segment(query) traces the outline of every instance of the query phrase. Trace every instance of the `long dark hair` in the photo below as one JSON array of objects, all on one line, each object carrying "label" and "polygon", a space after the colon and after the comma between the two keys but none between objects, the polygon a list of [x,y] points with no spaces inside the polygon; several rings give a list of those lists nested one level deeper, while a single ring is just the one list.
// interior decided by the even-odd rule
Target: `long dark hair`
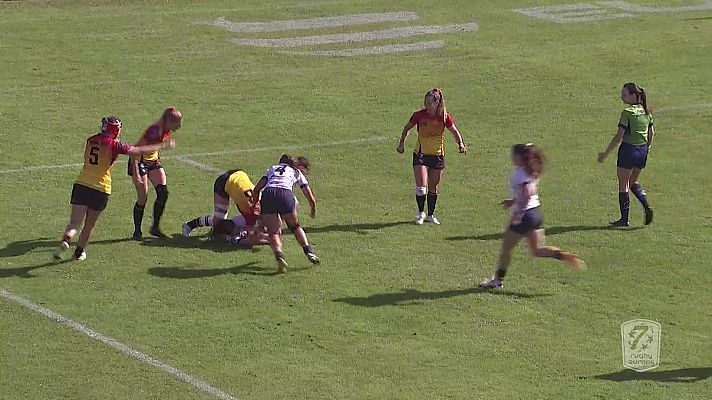
[{"label": "long dark hair", "polygon": [[644,88],[634,83],[627,83],[622,87],[629,93],[636,95],[636,103],[642,105],[647,115],[651,113],[651,110],[648,104],[646,94]]},{"label": "long dark hair", "polygon": [[528,174],[535,178],[537,178],[543,173],[546,160],[542,150],[530,143],[524,144],[515,144],[512,148],[512,153],[522,158],[523,166]]},{"label": "long dark hair", "polygon": [[309,160],[303,156],[298,156],[295,160],[291,155],[283,154],[278,162],[281,164],[286,164],[298,171],[309,172],[311,167]]}]

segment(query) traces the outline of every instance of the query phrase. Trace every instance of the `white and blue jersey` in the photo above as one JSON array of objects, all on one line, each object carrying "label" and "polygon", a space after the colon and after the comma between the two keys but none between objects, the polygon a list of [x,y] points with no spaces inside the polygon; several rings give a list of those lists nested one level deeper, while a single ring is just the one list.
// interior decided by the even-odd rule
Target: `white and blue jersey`
[{"label": "white and blue jersey", "polygon": [[308,182],[303,173],[297,169],[292,167],[287,164],[278,164],[269,168],[266,173],[267,181],[265,188],[277,188],[286,189],[292,191],[294,186],[298,184],[302,188],[308,186]]}]

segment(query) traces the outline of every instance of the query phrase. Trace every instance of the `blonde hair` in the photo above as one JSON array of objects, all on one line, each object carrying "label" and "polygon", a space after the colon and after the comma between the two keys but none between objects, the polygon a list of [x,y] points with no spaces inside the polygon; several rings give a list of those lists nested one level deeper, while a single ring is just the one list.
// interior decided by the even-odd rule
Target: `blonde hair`
[{"label": "blonde hair", "polygon": [[436,111],[436,115],[439,116],[442,122],[446,124],[447,118],[447,113],[446,109],[445,102],[442,91],[438,88],[434,88],[426,93],[424,99],[424,107],[426,107],[428,97],[434,97],[438,99],[438,105]]}]

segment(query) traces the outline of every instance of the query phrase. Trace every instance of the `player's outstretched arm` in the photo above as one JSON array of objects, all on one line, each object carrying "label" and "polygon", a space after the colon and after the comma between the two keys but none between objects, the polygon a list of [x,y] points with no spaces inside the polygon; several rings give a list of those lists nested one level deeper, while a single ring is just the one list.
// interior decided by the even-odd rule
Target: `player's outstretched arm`
[{"label": "player's outstretched arm", "polygon": [[257,204],[259,202],[262,190],[264,189],[267,183],[267,177],[263,176],[258,182],[253,190],[252,202],[253,204]]},{"label": "player's outstretched arm", "polygon": [[317,205],[315,196],[314,196],[310,186],[306,185],[308,186],[302,186],[301,189],[303,193],[308,200],[311,208],[310,217],[314,218],[316,214],[316,205]]},{"label": "player's outstretched arm", "polygon": [[603,162],[614,148],[622,141],[625,132],[625,128],[619,127],[617,133],[613,137],[607,148],[602,152],[599,153],[597,158],[599,162]]},{"label": "player's outstretched arm", "polygon": [[457,143],[459,152],[465,154],[467,153],[467,148],[465,144],[461,134],[455,124],[446,128],[452,133],[453,137],[456,142]]},{"label": "player's outstretched arm", "polygon": [[409,122],[404,126],[399,143],[397,149],[398,153],[403,153],[404,151],[404,147],[405,141],[408,135],[410,130],[416,125],[415,123],[409,120]]}]

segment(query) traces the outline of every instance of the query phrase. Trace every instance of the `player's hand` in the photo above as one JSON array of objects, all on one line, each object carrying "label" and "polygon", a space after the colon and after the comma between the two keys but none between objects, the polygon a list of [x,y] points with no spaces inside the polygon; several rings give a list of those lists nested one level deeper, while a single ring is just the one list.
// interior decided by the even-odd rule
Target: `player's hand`
[{"label": "player's hand", "polygon": [[467,154],[467,148],[465,144],[463,143],[462,143],[458,146],[459,148],[459,153],[463,154]]},{"label": "player's hand", "polygon": [[315,218],[316,216],[316,208],[312,207],[310,211],[310,216],[311,218]]},{"label": "player's hand", "polygon": [[607,157],[609,155],[604,152],[599,152],[597,157],[597,161],[599,162],[603,162]]},{"label": "player's hand", "polygon": [[514,199],[506,199],[502,201],[501,200],[500,204],[504,209],[508,209],[512,207],[514,203]]},{"label": "player's hand", "polygon": [[404,153],[405,149],[404,150],[404,145],[403,143],[399,143],[399,144],[396,149],[398,153]]}]

